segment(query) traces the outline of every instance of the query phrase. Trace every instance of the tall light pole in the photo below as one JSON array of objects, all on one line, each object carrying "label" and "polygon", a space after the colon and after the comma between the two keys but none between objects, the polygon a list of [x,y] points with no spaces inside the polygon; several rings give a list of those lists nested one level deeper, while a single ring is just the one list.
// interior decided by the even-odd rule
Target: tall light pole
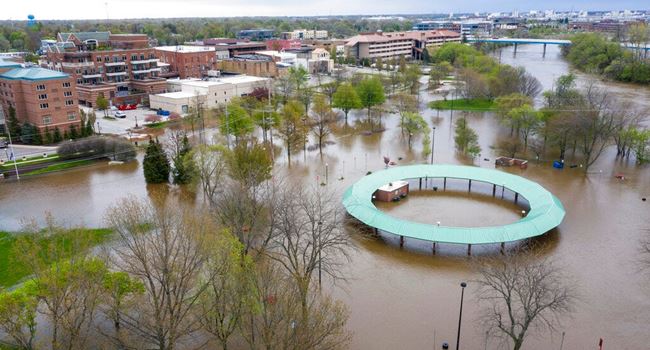
[{"label": "tall light pole", "polygon": [[327,186],[328,183],[328,163],[326,163],[325,166],[325,182]]},{"label": "tall light pole", "polygon": [[321,230],[323,222],[322,221],[318,221],[318,270],[318,274],[319,288],[321,288],[322,284],[322,272],[321,259],[322,261],[321,254],[322,248],[321,244],[321,240],[322,230]]},{"label": "tall light pole", "polygon": [[434,160],[434,148],[435,134],[436,126],[432,127],[432,135],[431,152],[431,164],[433,164]]},{"label": "tall light pole", "polygon": [[460,304],[459,319],[457,335],[456,350],[459,350],[459,345],[461,328],[462,314],[463,302],[464,294],[464,290],[467,285],[464,281],[460,284],[461,288],[461,299]]},{"label": "tall light pole", "polygon": [[[14,151],[13,144],[11,136],[10,127],[10,125],[6,124],[5,123],[5,128],[7,131],[8,138],[9,140],[9,144],[11,155],[13,159],[15,171],[17,179],[18,180],[20,180],[19,172],[17,166],[16,155]],[[1,109],[0,112],[2,112]]]}]

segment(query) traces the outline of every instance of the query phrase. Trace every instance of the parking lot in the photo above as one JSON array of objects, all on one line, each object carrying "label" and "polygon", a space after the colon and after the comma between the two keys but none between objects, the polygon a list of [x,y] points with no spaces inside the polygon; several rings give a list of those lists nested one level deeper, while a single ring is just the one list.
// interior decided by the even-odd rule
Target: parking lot
[{"label": "parking lot", "polygon": [[[140,107],[135,110],[120,111],[126,114],[126,118],[117,118],[113,117],[117,111],[107,110],[108,111],[98,110],[95,111],[96,117],[95,130],[99,133],[122,135],[128,135],[128,130],[137,126],[141,126],[144,124],[146,115],[156,114],[156,111],[150,109],[145,107]],[[87,113],[93,109],[82,107]],[[105,118],[105,114],[110,117]]]}]

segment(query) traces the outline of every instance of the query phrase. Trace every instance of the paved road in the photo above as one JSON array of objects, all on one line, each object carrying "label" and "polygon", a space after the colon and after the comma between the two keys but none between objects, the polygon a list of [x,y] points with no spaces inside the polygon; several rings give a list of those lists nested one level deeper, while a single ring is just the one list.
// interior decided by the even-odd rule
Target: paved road
[{"label": "paved road", "polygon": [[[43,153],[52,154],[56,153],[56,146],[38,146],[18,145],[14,145],[13,148],[15,156],[19,158],[26,156],[42,155]],[[0,159],[7,160],[9,159],[11,152],[9,147],[5,149],[0,149]]]}]

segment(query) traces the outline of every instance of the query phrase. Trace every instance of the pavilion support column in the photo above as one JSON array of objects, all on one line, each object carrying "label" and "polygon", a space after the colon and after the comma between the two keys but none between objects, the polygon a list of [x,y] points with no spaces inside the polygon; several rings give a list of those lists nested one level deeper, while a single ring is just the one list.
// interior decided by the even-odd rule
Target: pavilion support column
[{"label": "pavilion support column", "polygon": [[516,57],[518,45],[516,42],[514,45],[514,54]]},{"label": "pavilion support column", "polygon": [[432,244],[432,252],[434,256],[436,253],[436,243],[435,240]]},{"label": "pavilion support column", "polygon": [[493,184],[493,189],[492,193],[493,197],[495,197],[496,191],[496,184]]},{"label": "pavilion support column", "polygon": [[468,244],[467,253],[468,256],[471,256],[471,244]]},{"label": "pavilion support column", "polygon": [[471,191],[472,181],[471,179],[469,180],[468,193],[472,192]]},{"label": "pavilion support column", "polygon": [[544,58],[546,54],[547,44],[544,44],[543,47],[543,56]]},{"label": "pavilion support column", "polygon": [[446,189],[447,178],[445,176],[443,179],[443,190],[447,190]]},{"label": "pavilion support column", "polygon": [[375,226],[374,231],[375,236],[379,236],[378,230]]},{"label": "pavilion support column", "polygon": [[400,236],[400,248],[403,248],[404,244],[404,236]]},{"label": "pavilion support column", "polygon": [[419,178],[419,188],[421,191],[422,187],[422,178]]},{"label": "pavilion support column", "polygon": [[518,193],[515,193],[514,199],[514,203],[517,204],[518,200]]},{"label": "pavilion support column", "polygon": [[502,242],[500,245],[500,253],[503,255],[505,255],[505,242]]}]

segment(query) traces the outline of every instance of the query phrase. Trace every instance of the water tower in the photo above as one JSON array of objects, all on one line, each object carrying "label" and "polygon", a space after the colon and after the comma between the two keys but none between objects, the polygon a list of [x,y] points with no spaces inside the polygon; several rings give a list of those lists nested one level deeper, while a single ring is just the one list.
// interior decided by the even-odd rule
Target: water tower
[{"label": "water tower", "polygon": [[32,26],[36,24],[35,17],[34,15],[30,14],[27,16],[28,20],[27,25],[30,26]]}]

